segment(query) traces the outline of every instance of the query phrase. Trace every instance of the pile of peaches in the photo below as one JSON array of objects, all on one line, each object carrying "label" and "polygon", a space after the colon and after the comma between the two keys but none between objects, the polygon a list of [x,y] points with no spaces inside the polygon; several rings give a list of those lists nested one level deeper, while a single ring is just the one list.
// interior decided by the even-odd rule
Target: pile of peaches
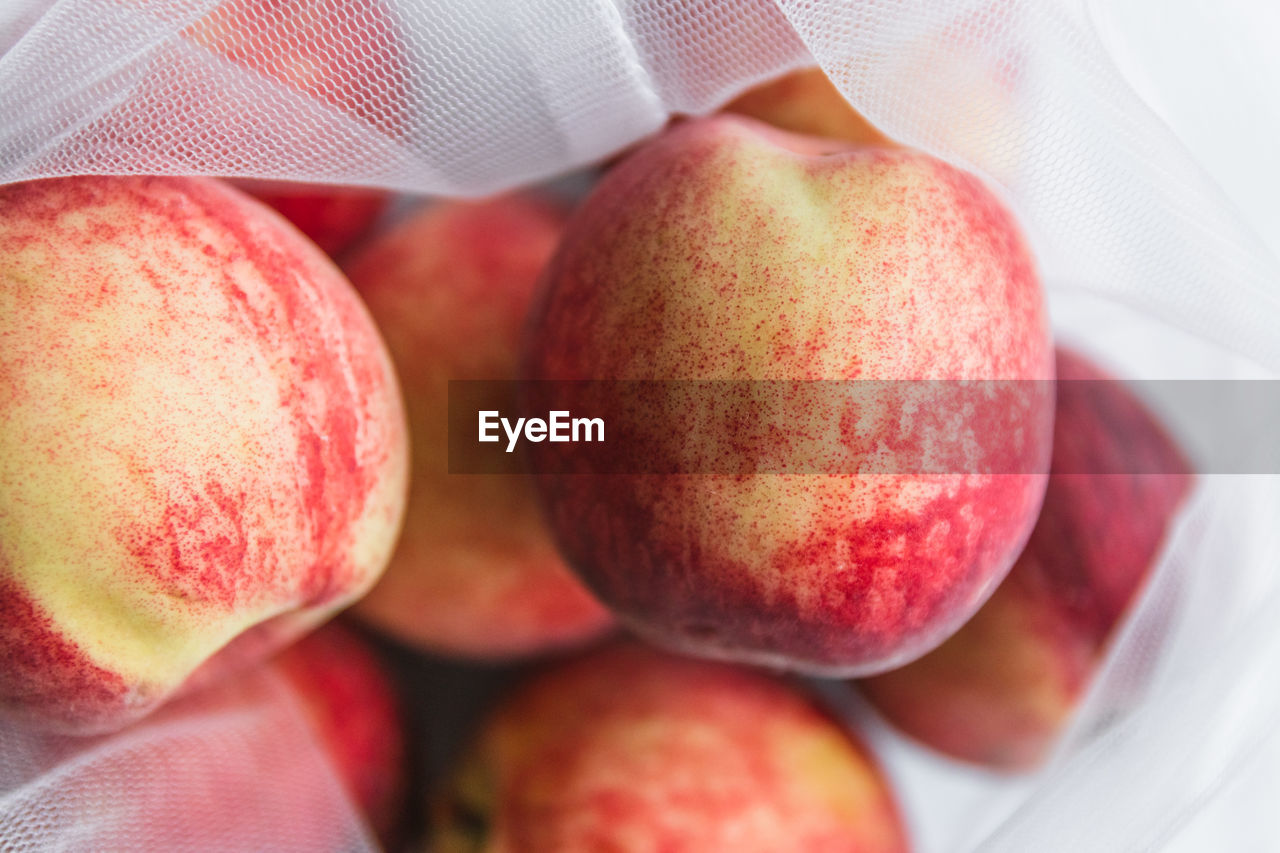
[{"label": "pile of peaches", "polygon": [[[533,188],[483,201],[387,205],[386,194],[169,177],[67,177],[0,186],[0,708],[17,725],[78,735],[121,732],[167,701],[263,666],[280,667],[307,696],[318,738],[381,838],[399,846],[408,813],[428,836],[408,842],[439,851],[904,851],[912,846],[891,783],[831,696],[855,690],[905,735],[952,758],[1007,771],[1030,771],[1046,759],[1152,568],[1193,479],[1180,451],[1138,399],[1081,354],[1055,348],[1036,262],[1009,206],[977,176],[887,140],[861,120],[817,71],[765,84],[714,116],[679,121],[594,174],[584,198]],[[939,414],[913,404],[870,410],[851,397],[835,415],[836,437],[808,435],[803,411],[735,443],[733,426],[667,408],[654,432],[657,452],[690,462],[686,472],[539,470],[499,474],[450,474],[450,380],[625,380],[843,382],[1012,380],[1051,391],[1009,397],[1001,410],[947,411],[950,434],[971,438],[989,464],[937,473],[891,465],[924,452]],[[487,715],[448,745],[453,769],[424,792],[405,795],[409,735],[370,635],[413,654],[486,665],[529,662]],[[840,470],[787,473],[777,461],[830,446]],[[697,468],[711,453],[739,455],[738,466]],[[1144,473],[1115,473],[1136,453]]]}]

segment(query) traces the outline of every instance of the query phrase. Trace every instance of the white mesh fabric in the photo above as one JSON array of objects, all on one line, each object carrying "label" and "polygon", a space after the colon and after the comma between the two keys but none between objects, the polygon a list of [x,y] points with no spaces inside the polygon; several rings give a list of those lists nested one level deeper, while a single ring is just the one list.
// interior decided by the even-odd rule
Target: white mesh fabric
[{"label": "white mesh fabric", "polygon": [[83,738],[35,734],[0,721],[0,849],[17,853],[133,851],[140,853],[198,853],[202,851],[373,851],[377,848],[318,744],[291,689],[277,672],[265,667],[169,704],[139,724],[111,737]]},{"label": "white mesh fabric", "polygon": [[[981,172],[1001,187],[1024,221],[1052,290],[1057,328],[1128,376],[1262,376],[1280,370],[1280,273],[1254,228],[1267,220],[1244,218],[1173,134],[1130,89],[1094,28],[1093,7],[1070,0],[511,0],[289,0],[12,0],[0,9],[0,36],[10,45],[0,58],[0,182],[74,173],[199,173],[353,183],[448,195],[484,194],[597,160],[658,129],[671,112],[705,113],[745,85],[816,58],[860,111],[889,135]],[[1142,849],[1168,838],[1280,719],[1280,692],[1275,677],[1280,547],[1269,532],[1280,507],[1280,484],[1269,478],[1207,480],[1056,765],[1025,784],[1008,784],[931,763],[887,735],[880,739],[895,776],[904,780],[909,812],[924,850],[966,850],[964,838],[1006,850]],[[69,794],[64,820],[93,822],[122,803]],[[184,763],[209,758],[208,773],[246,774],[219,749],[186,751]],[[1273,121],[1274,89],[1258,88],[1237,97]],[[12,767],[17,740],[0,734],[0,768]],[[41,797],[75,786],[76,773],[60,773]],[[1160,17],[1197,6],[1196,0],[1157,4]],[[238,806],[211,793],[205,809],[224,812]]]},{"label": "white mesh fabric", "polygon": [[[562,171],[609,154],[660,126],[669,111],[705,112],[751,82],[815,57],[860,110],[892,136],[983,172],[1003,185],[1022,215],[1050,278],[1105,293],[1280,367],[1280,344],[1270,320],[1280,308],[1273,260],[1189,155],[1133,94],[1110,60],[1083,4],[1069,0],[951,0],[947,2],[796,0],[678,0],[490,0],[478,4],[437,0],[169,0],[165,2],[62,0],[33,25],[0,29],[25,35],[0,58],[0,181],[85,172],[207,173],[371,184],[427,193],[482,194]],[[22,0],[10,17],[18,19],[35,4]]]}]

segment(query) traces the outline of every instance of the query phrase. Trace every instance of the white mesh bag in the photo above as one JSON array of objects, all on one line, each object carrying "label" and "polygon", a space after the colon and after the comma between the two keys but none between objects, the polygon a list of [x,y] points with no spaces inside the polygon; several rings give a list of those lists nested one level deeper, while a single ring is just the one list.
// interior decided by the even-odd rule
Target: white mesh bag
[{"label": "white mesh bag", "polygon": [[286,679],[273,668],[261,668],[172,702],[139,723],[112,736],[85,738],[37,734],[0,721],[0,849],[7,851],[140,851],[248,851],[252,850],[371,851],[378,848],[307,721],[307,713]]},{"label": "white mesh bag", "polygon": [[[440,195],[481,195],[558,174],[609,155],[661,127],[671,113],[708,113],[753,82],[817,61],[856,108],[889,136],[980,173],[1002,190],[1021,218],[1040,260],[1057,332],[1123,376],[1138,378],[1273,378],[1280,369],[1280,271],[1271,250],[1280,245],[1280,176],[1269,149],[1280,130],[1280,61],[1273,58],[1280,16],[1261,3],[1047,0],[133,0],[5,0],[0,13],[0,182],[70,174],[212,174],[349,183]],[[940,762],[891,734],[856,705],[901,792],[917,845],[924,851],[1205,849],[1266,849],[1280,827],[1264,806],[1275,799],[1279,751],[1272,735],[1280,710],[1280,481],[1273,476],[1204,476],[1074,724],[1048,768],[1022,780],[1001,779]],[[113,850],[115,834],[146,810],[144,823],[160,827],[190,794],[204,817],[226,826],[248,814],[239,837],[166,836],[162,849],[362,849],[371,842],[290,708],[290,696],[262,673],[212,698],[189,697],[117,739],[64,744],[0,728],[0,848]],[[282,840],[277,828],[321,814],[323,828]]]}]

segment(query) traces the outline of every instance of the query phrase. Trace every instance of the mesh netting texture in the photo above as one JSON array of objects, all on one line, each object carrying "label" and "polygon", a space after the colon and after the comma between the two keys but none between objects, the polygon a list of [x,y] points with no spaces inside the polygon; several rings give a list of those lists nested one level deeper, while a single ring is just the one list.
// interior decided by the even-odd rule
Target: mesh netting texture
[{"label": "mesh netting texture", "polygon": [[11,723],[0,723],[0,846],[7,851],[166,851],[291,849],[295,850],[374,851],[378,847],[330,766],[289,686],[273,669],[259,669],[171,703],[142,722],[113,736],[89,738],[34,734]]}]

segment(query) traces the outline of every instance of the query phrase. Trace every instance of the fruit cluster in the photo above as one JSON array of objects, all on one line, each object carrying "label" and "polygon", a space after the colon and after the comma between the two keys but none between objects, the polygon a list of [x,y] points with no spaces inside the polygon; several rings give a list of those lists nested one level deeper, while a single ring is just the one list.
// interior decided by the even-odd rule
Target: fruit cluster
[{"label": "fruit cluster", "polygon": [[[269,659],[303,697],[318,740],[387,844],[404,841],[405,814],[421,815],[434,851],[759,850],[901,851],[911,846],[891,784],[854,728],[822,696],[856,689],[893,725],[941,753],[993,768],[1029,769],[1045,759],[1152,566],[1193,480],[1179,450],[1135,397],[1080,354],[1054,348],[1037,266],[1012,212],[978,177],[889,141],[854,114],[820,73],[809,70],[749,93],[720,116],[679,121],[608,168],[580,202],[535,189],[478,203],[434,202],[378,230],[387,196],[181,178],[61,178],[0,188],[0,711],[25,726],[81,734],[119,732],[176,695],[210,689]],[[874,411],[860,399],[823,396],[828,433],[793,424],[735,434],[733,417],[711,424],[673,390],[644,452],[685,461],[684,473],[583,473],[538,465],[546,445],[530,444],[527,473],[450,474],[450,381],[505,380],[567,388],[578,382],[777,382],[1008,382],[1053,389],[1003,397],[996,415],[959,408],[942,417],[894,391]],[[358,631],[321,623],[342,612],[401,651],[486,665],[541,659],[474,733],[430,793],[406,793],[407,713]],[[939,422],[997,468],[919,472],[903,461],[929,455]],[[830,453],[840,471],[780,474],[770,463]],[[1137,451],[1148,474],[1116,474],[1115,460]],[[759,415],[772,401],[748,393],[731,411]],[[397,669],[412,695],[413,663]]]}]

